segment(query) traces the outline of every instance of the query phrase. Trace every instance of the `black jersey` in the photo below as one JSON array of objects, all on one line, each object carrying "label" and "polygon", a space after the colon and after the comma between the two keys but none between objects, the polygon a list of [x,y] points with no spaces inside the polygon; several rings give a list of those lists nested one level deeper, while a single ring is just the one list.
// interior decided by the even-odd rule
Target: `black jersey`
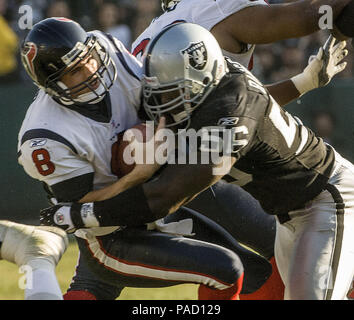
[{"label": "black jersey", "polygon": [[218,86],[208,97],[205,101],[193,114],[191,128],[198,130],[204,127],[219,126],[230,128],[234,127],[234,144],[232,150],[232,154],[237,160],[226,179],[230,180],[230,177],[256,198],[268,214],[283,214],[295,209],[303,207],[306,202],[312,199],[322,191],[327,182],[334,164],[334,151],[297,119],[289,114],[279,106],[260,82],[244,68],[238,64],[229,62],[230,73],[224,77]]}]

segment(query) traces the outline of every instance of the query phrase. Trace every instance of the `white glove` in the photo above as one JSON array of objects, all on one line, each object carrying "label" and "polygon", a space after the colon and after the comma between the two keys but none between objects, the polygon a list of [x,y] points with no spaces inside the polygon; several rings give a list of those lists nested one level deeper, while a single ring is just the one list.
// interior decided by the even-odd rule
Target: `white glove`
[{"label": "white glove", "polygon": [[341,61],[348,55],[348,51],[346,48],[346,41],[342,41],[334,45],[336,40],[331,34],[322,48],[321,46],[317,55],[310,56],[308,65],[301,74],[299,74],[291,78],[295,86],[301,95],[311,90],[327,85],[336,74],[344,70],[347,64],[347,63]]}]

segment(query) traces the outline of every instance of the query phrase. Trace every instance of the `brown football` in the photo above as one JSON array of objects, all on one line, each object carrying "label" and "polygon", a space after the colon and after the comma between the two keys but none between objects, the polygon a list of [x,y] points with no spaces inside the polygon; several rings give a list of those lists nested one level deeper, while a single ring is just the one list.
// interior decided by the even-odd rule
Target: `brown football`
[{"label": "brown football", "polygon": [[131,172],[135,168],[135,163],[131,163],[131,157],[125,157],[128,155],[134,156],[134,150],[131,150],[130,146],[131,142],[130,138],[133,135],[135,139],[139,142],[146,142],[146,126],[143,122],[129,129],[118,134],[117,141],[113,144],[112,149],[112,155],[111,164],[112,172],[120,178]]}]

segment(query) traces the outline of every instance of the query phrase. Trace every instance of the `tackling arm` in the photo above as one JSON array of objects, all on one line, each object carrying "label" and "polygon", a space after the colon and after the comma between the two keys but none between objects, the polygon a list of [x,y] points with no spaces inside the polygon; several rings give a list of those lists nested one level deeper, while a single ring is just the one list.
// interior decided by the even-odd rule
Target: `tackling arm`
[{"label": "tackling arm", "polygon": [[[212,164],[208,165],[204,164],[192,165],[168,165],[157,179],[151,181],[143,185],[144,192],[151,210],[157,218],[161,218],[175,211],[192,200],[201,192],[221,179],[223,175],[218,175],[213,172],[216,167]],[[234,163],[234,159],[226,162],[230,169]]]},{"label": "tackling arm", "polygon": [[212,28],[212,32],[219,42],[222,48],[231,52],[235,52],[231,42],[240,42],[254,44],[263,44],[270,43],[285,39],[305,36],[320,30],[319,20],[323,14],[320,10],[320,6],[330,6],[333,12],[333,21],[341,11],[351,0],[306,0],[288,3],[265,6],[256,6],[248,7],[233,14]]},{"label": "tackling arm", "polygon": [[[189,202],[202,191],[222,178],[223,175],[215,175],[213,170],[219,168],[214,165],[169,165],[163,170],[161,175],[156,179],[146,183],[144,185],[131,188],[110,199],[86,204],[75,203],[71,205],[67,204],[61,204],[42,210],[41,209],[40,220],[42,225],[47,225],[56,226],[70,233],[80,228],[85,228],[103,226],[137,226],[154,221],[167,215],[175,211],[181,206]],[[230,169],[234,162],[234,158],[228,158],[226,162]]]}]

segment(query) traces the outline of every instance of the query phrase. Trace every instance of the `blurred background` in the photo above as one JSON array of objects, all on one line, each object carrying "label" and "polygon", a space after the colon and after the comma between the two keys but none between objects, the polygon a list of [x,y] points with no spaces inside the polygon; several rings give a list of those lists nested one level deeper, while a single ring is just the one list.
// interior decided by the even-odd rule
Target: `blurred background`
[{"label": "blurred background", "polygon": [[[0,219],[11,219],[16,221],[38,224],[38,210],[49,205],[40,183],[29,178],[17,162],[17,135],[26,111],[34,96],[36,89],[25,73],[20,63],[19,50],[22,41],[29,30],[21,28],[19,22],[24,13],[19,13],[19,9],[25,5],[29,5],[33,9],[33,24],[47,17],[59,16],[70,18],[79,22],[87,31],[97,29],[110,33],[122,41],[129,50],[132,42],[150,23],[153,18],[161,14],[160,0],[47,0],[0,0],[0,135],[2,142],[0,150],[0,172],[1,182]],[[345,71],[340,74],[325,88],[315,90],[288,105],[287,110],[296,115],[308,126],[336,148],[344,156],[354,162],[354,82],[353,49],[351,43],[348,44],[350,54],[346,59],[348,65]],[[317,53],[318,47],[324,43],[328,35],[328,31],[320,31],[315,34],[299,39],[291,39],[268,45],[258,45],[255,52],[253,73],[266,84],[288,78],[301,72],[307,64],[309,56]]]}]

